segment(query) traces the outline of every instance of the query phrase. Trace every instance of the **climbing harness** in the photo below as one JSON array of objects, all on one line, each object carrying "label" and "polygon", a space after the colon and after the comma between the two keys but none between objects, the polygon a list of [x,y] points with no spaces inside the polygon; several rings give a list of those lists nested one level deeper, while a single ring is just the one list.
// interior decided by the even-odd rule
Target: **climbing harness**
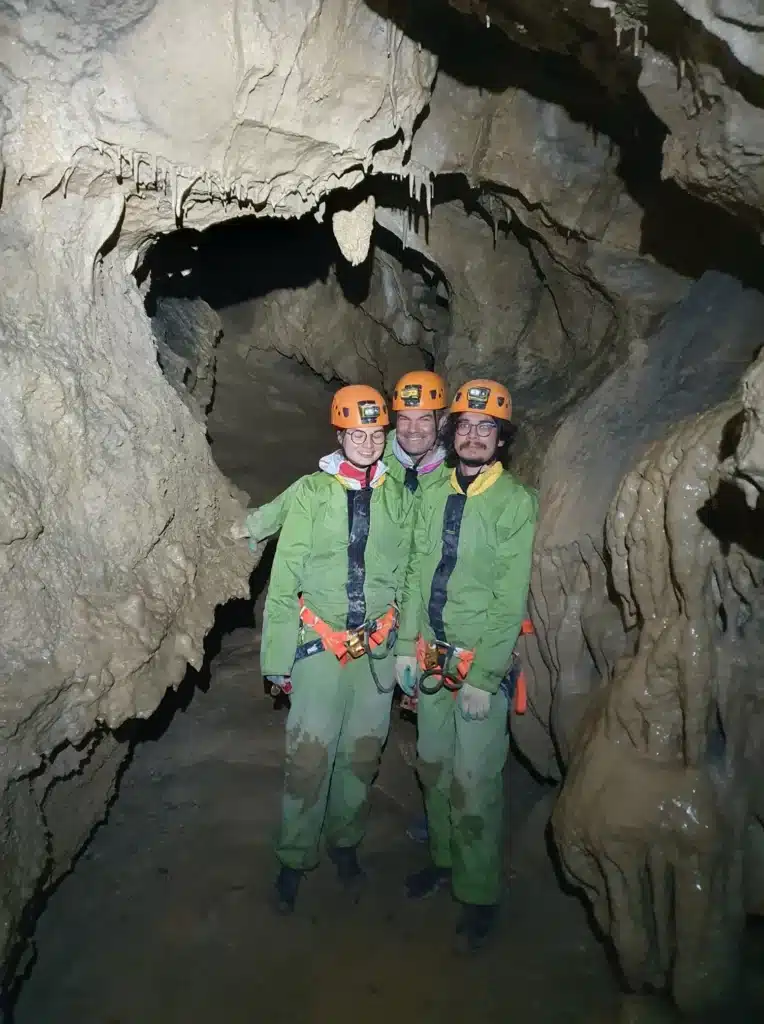
[{"label": "climbing harness", "polygon": [[[474,658],[475,652],[440,642],[428,643],[419,635],[416,646],[417,662],[422,673],[417,688],[423,694],[429,696],[438,692],[442,688],[447,688],[455,698],[464,683]],[[515,649],[508,669],[499,687],[505,693],[514,713],[523,715],[527,710],[527,683],[519,653]],[[417,696],[410,697],[404,694],[400,707],[413,713],[417,712]],[[533,625],[530,619],[524,619],[521,626],[521,635],[529,635],[534,632]],[[436,679],[438,681],[422,686],[423,680]],[[452,671],[454,659],[456,660],[456,672]]]},{"label": "climbing harness", "polygon": [[[333,653],[342,666],[363,656],[368,656],[370,670],[376,687],[380,693],[392,692],[395,683],[386,688],[380,684],[373,662],[385,659],[396,644],[399,610],[393,605],[379,618],[365,621],[360,627],[342,631],[336,630],[309,609],[300,596],[300,642],[295,653],[295,662],[324,651]],[[318,637],[303,643],[304,628],[311,628]],[[376,649],[384,645],[383,653],[375,653]]]},{"label": "climbing harness", "polygon": [[417,639],[417,660],[421,673],[418,683],[419,691],[425,695],[434,695],[443,687],[455,693],[462,687],[474,659],[474,651],[460,648],[443,641],[427,643],[420,635]]}]

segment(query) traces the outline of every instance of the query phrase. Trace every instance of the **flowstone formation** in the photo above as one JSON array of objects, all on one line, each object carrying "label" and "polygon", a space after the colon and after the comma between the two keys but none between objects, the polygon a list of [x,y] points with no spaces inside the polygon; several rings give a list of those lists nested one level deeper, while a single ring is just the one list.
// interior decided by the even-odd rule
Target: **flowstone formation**
[{"label": "flowstone formation", "polygon": [[737,383],[757,344],[764,297],[720,275],[706,275],[666,317],[655,335],[633,349],[631,359],[570,415],[555,439],[542,476],[542,514],[534,559],[531,606],[538,636],[526,642],[525,655],[533,666],[529,716],[515,722],[516,739],[541,773],[565,779],[552,821],[565,872],[590,898],[598,923],[614,943],[627,981],[634,987],[669,987],[680,1007],[696,1010],[724,993],[733,978],[744,913],[760,911],[762,869],[755,776],[762,726],[757,670],[764,640],[760,584],[764,575],[764,550],[755,513],[746,507],[741,492],[724,481],[743,417]]}]

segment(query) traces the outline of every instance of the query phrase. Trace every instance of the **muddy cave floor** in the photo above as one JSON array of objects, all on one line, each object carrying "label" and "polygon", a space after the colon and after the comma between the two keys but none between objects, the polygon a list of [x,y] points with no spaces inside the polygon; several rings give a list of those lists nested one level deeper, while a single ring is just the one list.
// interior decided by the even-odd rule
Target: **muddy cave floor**
[{"label": "muddy cave floor", "polygon": [[[532,1021],[536,1024],[604,1024],[671,1019],[638,1001],[624,1003],[603,950],[590,931],[582,904],[560,890],[542,838],[550,796],[515,760],[508,765],[507,880],[500,935],[494,947],[473,958],[460,957],[450,949],[457,908],[445,894],[416,906],[404,900],[403,875],[423,863],[424,850],[405,836],[405,827],[422,808],[413,773],[415,727],[394,711],[392,731],[375,789],[363,860],[371,878],[358,906],[346,902],[326,862],[305,881],[294,918],[279,918],[267,905],[275,870],[271,846],[278,818],[285,714],[266,694],[257,667],[261,596],[254,607],[238,601],[223,611],[210,641],[209,671],[187,679],[144,728],[107,820],[47,904],[34,935],[34,959],[13,1013],[14,1024],[247,1024],[254,1022],[390,1022]],[[219,356],[217,395],[209,425],[214,455],[222,469],[259,504],[316,463],[332,436],[315,425],[325,421],[330,388],[305,369],[269,353],[246,365],[225,342]],[[264,570],[253,579],[253,591],[263,588]]]}]

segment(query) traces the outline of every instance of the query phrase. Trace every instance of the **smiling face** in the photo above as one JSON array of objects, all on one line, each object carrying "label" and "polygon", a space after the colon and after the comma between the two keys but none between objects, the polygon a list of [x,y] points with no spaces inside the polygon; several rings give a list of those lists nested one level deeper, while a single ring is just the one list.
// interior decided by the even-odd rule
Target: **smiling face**
[{"label": "smiling face", "polygon": [[385,438],[385,430],[379,427],[371,426],[365,426],[337,432],[338,441],[347,460],[354,465],[360,468],[366,468],[374,464],[381,456],[384,448]]},{"label": "smiling face", "polygon": [[415,459],[427,453],[435,444],[437,433],[436,412],[421,410],[399,411],[396,421],[396,436],[401,447],[408,455]]}]

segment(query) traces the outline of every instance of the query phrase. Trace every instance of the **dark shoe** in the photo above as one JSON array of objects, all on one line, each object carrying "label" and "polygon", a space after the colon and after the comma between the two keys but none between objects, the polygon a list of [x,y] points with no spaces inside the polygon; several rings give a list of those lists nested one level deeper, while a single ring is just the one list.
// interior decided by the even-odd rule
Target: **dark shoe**
[{"label": "dark shoe", "polygon": [[329,858],[336,867],[338,879],[342,886],[349,889],[358,886],[366,877],[358,861],[357,847],[335,847],[328,850]]},{"label": "dark shoe", "polygon": [[419,871],[408,876],[405,881],[406,894],[410,899],[419,900],[427,898],[449,885],[451,878],[451,873],[449,869],[438,867],[434,865],[430,865]]},{"label": "dark shoe", "polygon": [[457,945],[460,950],[470,952],[478,950],[487,944],[495,930],[498,918],[498,905],[480,905],[464,904],[456,930],[457,938]]},{"label": "dark shoe", "polygon": [[427,843],[429,838],[427,817],[425,815],[410,824],[406,830],[406,836],[418,843],[423,844]]},{"label": "dark shoe", "polygon": [[294,911],[298,889],[303,876],[303,871],[285,866],[281,866],[276,882],[275,887],[276,908],[278,912],[285,915],[290,914]]}]

